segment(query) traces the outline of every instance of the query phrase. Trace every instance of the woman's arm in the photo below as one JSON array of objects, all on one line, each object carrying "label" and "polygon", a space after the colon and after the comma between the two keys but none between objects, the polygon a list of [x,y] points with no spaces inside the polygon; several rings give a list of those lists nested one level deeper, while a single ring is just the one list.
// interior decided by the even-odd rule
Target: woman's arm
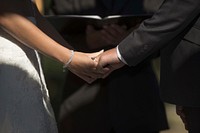
[{"label": "woman's arm", "polygon": [[[6,31],[18,40],[29,47],[39,51],[44,54],[49,56],[59,61],[64,64],[69,60],[71,55],[71,51],[58,43],[52,39],[41,30],[37,27],[25,17],[19,13],[13,11],[9,12],[9,11],[0,10],[0,26]],[[68,68],[71,71],[88,82],[91,82],[99,76],[95,71],[95,70],[97,63],[93,61],[90,57],[83,53],[77,52],[76,51],[74,57]],[[17,7],[16,5],[16,8],[21,8],[23,9],[25,7]],[[8,5],[10,4],[6,4],[4,5]]]},{"label": "woman's arm", "polygon": [[37,7],[35,5],[33,6],[35,13],[34,15],[37,21],[37,27],[50,37],[57,42],[65,47],[69,48],[70,49],[74,49],[60,34],[55,28],[55,27],[51,25],[53,24],[50,24],[48,20],[44,17],[42,15],[39,11]]},{"label": "woman's arm", "polygon": [[31,22],[29,20],[22,16],[18,14],[12,13],[6,13],[0,16],[0,24],[4,30],[5,30],[10,34],[16,38],[18,40],[24,44],[32,48],[41,52],[54,58],[58,60],[64,64],[69,58],[70,54],[70,50],[60,45],[56,42],[53,40],[38,28]]}]

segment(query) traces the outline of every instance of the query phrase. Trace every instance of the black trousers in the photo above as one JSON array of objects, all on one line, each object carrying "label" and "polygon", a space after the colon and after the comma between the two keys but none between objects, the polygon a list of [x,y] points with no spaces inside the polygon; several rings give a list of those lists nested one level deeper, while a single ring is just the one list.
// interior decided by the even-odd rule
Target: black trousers
[{"label": "black trousers", "polygon": [[184,111],[186,116],[186,119],[188,127],[188,132],[191,133],[200,133],[200,107],[184,107]]}]

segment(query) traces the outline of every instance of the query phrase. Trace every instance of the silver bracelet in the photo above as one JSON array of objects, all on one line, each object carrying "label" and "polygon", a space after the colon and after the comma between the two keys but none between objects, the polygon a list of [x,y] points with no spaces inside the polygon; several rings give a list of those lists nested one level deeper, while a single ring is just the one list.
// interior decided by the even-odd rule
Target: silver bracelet
[{"label": "silver bracelet", "polygon": [[66,69],[68,67],[72,60],[74,55],[74,50],[71,50],[71,55],[68,61],[63,65],[63,69]]}]

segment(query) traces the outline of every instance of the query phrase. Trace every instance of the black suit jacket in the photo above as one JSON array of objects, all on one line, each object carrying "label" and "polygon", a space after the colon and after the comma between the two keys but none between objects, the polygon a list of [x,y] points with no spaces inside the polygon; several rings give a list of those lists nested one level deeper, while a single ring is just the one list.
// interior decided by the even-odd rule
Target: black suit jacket
[{"label": "black suit jacket", "polygon": [[143,60],[148,58],[151,54],[158,50],[161,50],[161,95],[164,101],[172,103],[179,105],[192,106],[196,106],[200,107],[200,41],[200,17],[199,19],[200,11],[200,0],[166,0],[157,12],[153,16],[151,19],[145,20],[142,24],[137,30],[133,32],[119,44],[119,50],[123,57],[129,65],[133,66],[137,64]]}]

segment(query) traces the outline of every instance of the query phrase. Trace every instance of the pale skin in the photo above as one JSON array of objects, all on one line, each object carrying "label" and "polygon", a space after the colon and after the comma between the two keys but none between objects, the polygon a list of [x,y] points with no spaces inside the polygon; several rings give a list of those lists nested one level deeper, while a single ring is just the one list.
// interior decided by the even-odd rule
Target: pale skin
[{"label": "pale skin", "polygon": [[[63,46],[62,45],[68,45],[66,41],[54,30],[50,31],[50,35],[54,36],[54,38],[59,38],[56,40],[61,40],[59,41],[64,43],[61,45],[60,44],[45,33],[54,28],[52,28],[50,24],[46,21],[38,20],[39,25],[45,25],[45,26],[42,30],[36,26],[30,21],[26,18],[26,16],[30,16],[30,8],[26,7],[27,0],[15,1],[17,0],[1,0],[0,5],[0,27],[4,29],[7,32],[25,45],[34,49],[50,57],[55,59],[63,64],[65,64],[69,59],[71,55],[71,50]],[[97,63],[90,58],[95,57],[101,52],[97,53],[87,54],[80,52],[75,52],[72,62],[69,65],[68,69],[75,74],[83,79],[89,83],[93,82],[97,78],[102,77],[102,74],[98,73],[96,70]],[[36,12],[36,19],[42,18],[40,14],[37,14],[40,12]]]},{"label": "pale skin", "polygon": [[120,68],[124,66],[125,64],[119,59],[117,54],[117,50],[116,48],[112,48],[112,49],[106,51],[96,58],[97,62],[98,60],[97,71],[99,72],[108,71],[101,77],[103,78],[107,77],[109,74],[115,70]]}]

